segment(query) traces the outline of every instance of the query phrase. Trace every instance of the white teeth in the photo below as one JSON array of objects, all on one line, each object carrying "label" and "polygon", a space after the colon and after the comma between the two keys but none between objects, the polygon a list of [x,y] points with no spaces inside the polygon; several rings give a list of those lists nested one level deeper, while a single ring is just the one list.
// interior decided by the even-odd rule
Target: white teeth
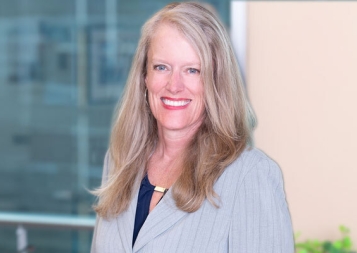
[{"label": "white teeth", "polygon": [[165,105],[174,106],[178,106],[176,107],[183,106],[184,106],[191,102],[191,100],[186,100],[174,101],[166,99],[162,99],[162,100]]}]

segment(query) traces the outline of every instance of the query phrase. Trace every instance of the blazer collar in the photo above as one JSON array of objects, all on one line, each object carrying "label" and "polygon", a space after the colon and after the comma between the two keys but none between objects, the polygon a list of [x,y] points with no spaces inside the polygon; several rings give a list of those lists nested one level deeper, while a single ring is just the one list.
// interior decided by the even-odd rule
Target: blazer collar
[{"label": "blazer collar", "polygon": [[[180,210],[177,208],[170,189],[163,198],[158,204],[149,214],[145,222],[140,230],[132,251],[133,252],[137,252],[148,243],[158,236],[166,231],[189,213]],[[130,206],[135,206],[133,220],[127,222],[132,222],[129,232],[133,230],[137,202],[137,198],[133,200],[134,204],[132,202]],[[132,241],[132,232],[130,234],[131,237],[130,246]]]}]

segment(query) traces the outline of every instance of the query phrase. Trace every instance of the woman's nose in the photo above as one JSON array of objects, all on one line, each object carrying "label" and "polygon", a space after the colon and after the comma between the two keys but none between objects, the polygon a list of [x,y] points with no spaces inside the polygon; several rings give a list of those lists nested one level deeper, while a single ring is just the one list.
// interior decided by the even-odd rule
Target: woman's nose
[{"label": "woman's nose", "polygon": [[184,85],[182,77],[179,71],[173,71],[171,74],[167,84],[166,89],[172,93],[173,94],[175,94],[183,90],[184,89]]}]

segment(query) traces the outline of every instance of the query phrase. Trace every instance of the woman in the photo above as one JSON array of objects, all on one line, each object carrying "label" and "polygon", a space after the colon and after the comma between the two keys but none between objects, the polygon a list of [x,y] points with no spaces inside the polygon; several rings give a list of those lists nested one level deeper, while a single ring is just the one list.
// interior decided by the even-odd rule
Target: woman
[{"label": "woman", "polygon": [[102,187],[95,192],[100,199],[95,209],[98,215],[92,246],[92,253],[127,252],[193,252],[289,253],[294,251],[290,218],[285,198],[281,173],[277,165],[263,153],[250,146],[253,117],[243,90],[238,68],[228,36],[223,26],[213,13],[198,3],[175,3],[167,6],[152,17],[144,26],[120,108],[112,130],[110,148],[105,159]]}]

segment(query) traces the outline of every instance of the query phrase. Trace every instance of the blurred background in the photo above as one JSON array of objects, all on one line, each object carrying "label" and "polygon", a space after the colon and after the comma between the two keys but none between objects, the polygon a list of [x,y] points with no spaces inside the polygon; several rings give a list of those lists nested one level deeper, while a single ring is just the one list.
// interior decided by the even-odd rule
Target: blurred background
[{"label": "blurred background", "polygon": [[[31,245],[27,252],[89,252],[95,215],[91,208],[94,198],[86,191],[100,185],[103,158],[107,148],[113,110],[121,94],[137,44],[142,24],[154,13],[171,1],[121,0],[11,0],[0,0],[0,253],[20,252],[25,244]],[[342,224],[350,228],[352,238],[357,245],[357,201],[357,167],[356,163],[357,137],[357,2],[255,2],[212,0],[207,2],[214,7],[229,30],[244,77],[249,97],[258,118],[258,125],[255,135],[256,146],[262,149],[281,166],[285,180],[285,187],[295,231],[302,231],[301,239],[315,238],[332,240],[339,237],[338,226]]]},{"label": "blurred background", "polygon": [[[87,190],[100,186],[103,160],[107,147],[113,109],[121,95],[139,39],[141,26],[151,15],[172,1],[168,0],[149,1],[145,0],[13,0],[0,0],[0,213],[0,253],[6,253],[24,249],[24,235],[28,245],[33,245],[35,253],[78,252],[89,252],[92,234],[90,224],[94,224],[95,215],[91,208],[94,200]],[[228,27],[230,20],[230,0],[212,0],[207,2],[214,6]]]},{"label": "blurred background", "polygon": [[338,229],[339,225],[344,225],[350,228],[355,251],[357,247],[357,136],[357,2],[337,1],[307,1],[299,2],[269,1],[265,2],[249,2],[247,8],[247,85],[250,98],[258,118],[258,127],[255,132],[256,145],[278,162],[284,174],[286,192],[295,231],[302,233],[299,240],[307,239],[334,240],[341,236]]}]

